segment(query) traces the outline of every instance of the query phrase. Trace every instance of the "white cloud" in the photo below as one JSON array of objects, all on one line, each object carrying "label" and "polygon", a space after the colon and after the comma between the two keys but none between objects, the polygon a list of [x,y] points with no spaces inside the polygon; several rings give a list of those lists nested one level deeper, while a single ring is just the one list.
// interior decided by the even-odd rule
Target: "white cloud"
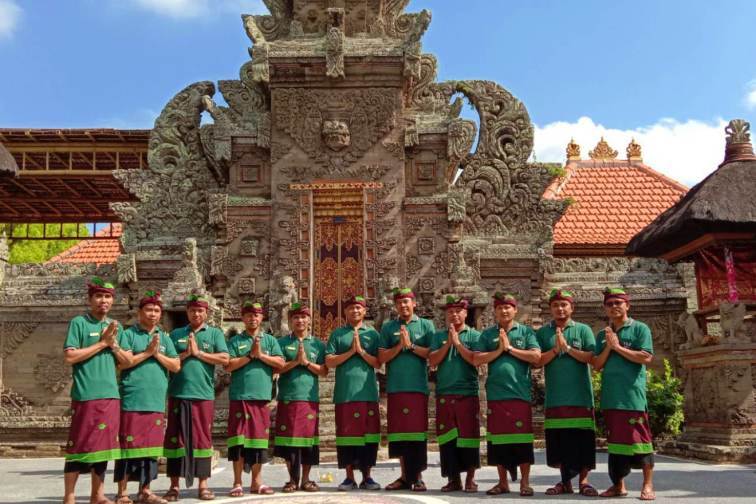
[{"label": "white cloud", "polygon": [[0,0],[0,39],[5,38],[10,38],[13,34],[20,20],[22,13],[22,9],[18,6],[14,0]]},{"label": "white cloud", "polygon": [[633,137],[641,145],[644,164],[688,186],[693,186],[714,170],[724,158],[725,135],[724,128],[727,123],[721,119],[708,123],[702,121],[690,120],[683,122],[668,118],[662,119],[651,125],[625,130],[609,128],[594,122],[590,117],[581,117],[575,123],[563,122],[553,122],[542,127],[536,126],[535,137],[535,158],[541,162],[555,162],[564,163],[566,159],[565,149],[572,137],[581,147],[582,158],[589,159],[588,152],[594,148],[602,135],[612,148],[619,152],[618,158],[626,159],[625,149]]},{"label": "white cloud", "polygon": [[254,13],[263,12],[264,8],[262,4],[261,0],[129,0],[135,5],[139,7],[158,14],[174,18],[194,18],[211,15],[215,13],[233,13],[237,14],[246,13]]},{"label": "white cloud", "polygon": [[748,83],[746,95],[744,99],[746,106],[748,110],[752,110],[756,109],[756,78]]}]

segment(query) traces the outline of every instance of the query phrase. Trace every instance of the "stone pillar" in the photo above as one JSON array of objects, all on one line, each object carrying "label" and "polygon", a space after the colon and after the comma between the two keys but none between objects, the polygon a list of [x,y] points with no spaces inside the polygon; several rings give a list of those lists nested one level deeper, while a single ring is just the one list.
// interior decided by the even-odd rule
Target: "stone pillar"
[{"label": "stone pillar", "polygon": [[756,402],[755,398],[756,384],[756,343],[728,343],[679,351],[678,355],[686,376],[685,394],[685,432],[675,441],[663,443],[665,450],[705,459],[723,462],[756,463]]}]

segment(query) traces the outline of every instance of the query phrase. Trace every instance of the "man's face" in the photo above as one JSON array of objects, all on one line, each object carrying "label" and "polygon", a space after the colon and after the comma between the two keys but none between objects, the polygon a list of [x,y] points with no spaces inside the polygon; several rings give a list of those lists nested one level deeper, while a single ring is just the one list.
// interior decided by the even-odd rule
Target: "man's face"
[{"label": "man's face", "polygon": [[291,325],[294,332],[300,333],[307,332],[309,329],[311,318],[307,315],[300,313],[293,315],[290,319]]},{"label": "man's face", "polygon": [[570,318],[573,312],[573,308],[572,304],[568,301],[564,300],[555,300],[550,303],[550,311],[553,318],[557,320],[565,320]]},{"label": "man's face", "polygon": [[103,292],[96,292],[89,297],[89,303],[91,311],[98,313],[107,314],[110,310],[112,306],[114,300],[112,294]]},{"label": "man's face", "polygon": [[242,316],[242,320],[245,326],[245,329],[249,332],[254,332],[258,330],[262,323],[263,319],[263,314],[261,313],[247,312]]},{"label": "man's face", "polygon": [[192,306],[192,307],[187,308],[187,316],[190,324],[194,327],[198,327],[205,323],[208,317],[208,310],[203,307]]},{"label": "man's face", "polygon": [[499,325],[505,325],[510,323],[514,320],[517,313],[517,308],[509,304],[502,304],[494,307],[494,311],[495,317]]},{"label": "man's face", "polygon": [[604,302],[604,306],[605,312],[608,318],[612,319],[616,319],[625,318],[629,310],[629,304],[624,300],[616,298],[610,298]]},{"label": "man's face", "polygon": [[156,326],[159,322],[162,312],[161,307],[156,304],[150,303],[143,306],[138,312],[138,320],[140,325],[150,327]]},{"label": "man's face", "polygon": [[447,324],[452,325],[459,326],[465,323],[467,316],[467,309],[459,307],[455,307],[453,308],[448,308],[446,311],[446,318]]},{"label": "man's face", "polygon": [[415,299],[409,298],[402,298],[395,301],[395,306],[398,314],[400,318],[404,319],[408,319],[412,317],[416,308],[416,303]]},{"label": "man's face", "polygon": [[354,303],[345,308],[345,312],[347,320],[350,324],[355,325],[359,323],[364,319],[366,312],[366,308],[360,304]]}]

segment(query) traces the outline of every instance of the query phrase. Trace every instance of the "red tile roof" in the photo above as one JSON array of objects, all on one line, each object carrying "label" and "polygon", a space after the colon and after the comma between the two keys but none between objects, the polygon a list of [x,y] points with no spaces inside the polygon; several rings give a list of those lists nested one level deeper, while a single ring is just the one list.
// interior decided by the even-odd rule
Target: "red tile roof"
[{"label": "red tile roof", "polygon": [[569,160],[565,167],[566,174],[553,183],[545,192],[544,198],[572,198],[574,202],[556,224],[554,230],[555,249],[571,250],[590,249],[595,252],[613,253],[619,248],[624,249],[631,238],[661,213],[679,200],[687,191],[686,187],[639,162],[640,161],[614,160]]},{"label": "red tile roof", "polygon": [[[86,239],[48,260],[47,263],[87,263],[108,264],[115,263],[122,251],[119,239],[114,238],[112,239]],[[122,226],[120,223],[113,224],[112,236],[116,237],[120,237],[122,233]],[[97,231],[95,236],[110,236],[110,225],[102,229]]]}]

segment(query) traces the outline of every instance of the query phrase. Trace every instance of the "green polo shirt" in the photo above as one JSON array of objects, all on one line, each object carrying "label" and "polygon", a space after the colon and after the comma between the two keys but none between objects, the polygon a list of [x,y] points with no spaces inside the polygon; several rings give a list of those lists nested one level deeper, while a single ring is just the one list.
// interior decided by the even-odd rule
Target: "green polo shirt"
[{"label": "green polo shirt", "polygon": [[[509,352],[502,354],[496,359],[488,364],[488,375],[486,383],[486,396],[488,401],[507,400],[516,400],[531,401],[531,364],[515,357]],[[510,344],[513,348],[521,350],[540,349],[534,331],[529,326],[515,322],[511,329],[507,333]],[[494,325],[484,330],[480,337],[479,347],[481,351],[488,352],[496,350],[499,346],[499,325]]]},{"label": "green polo shirt", "polygon": [[[170,397],[181,399],[200,400],[215,400],[214,379],[215,365],[206,363],[195,357],[191,356],[183,360],[179,373],[171,374],[168,393]],[[223,332],[218,328],[205,325],[194,333],[199,350],[208,353],[228,353],[228,349]],[[186,327],[176,329],[170,333],[170,337],[177,352],[182,354],[188,347],[188,336],[191,331],[191,326],[187,325]]]},{"label": "green polo shirt", "polygon": [[[638,411],[646,411],[647,407],[646,394],[646,366],[629,361],[616,352],[611,351],[602,372],[600,401],[602,410],[612,409]],[[641,322],[628,318],[624,325],[616,331],[622,347],[633,350],[642,350],[653,354],[652,334],[648,326]],[[605,331],[601,330],[597,336],[595,354],[599,355],[605,347],[606,343]]]},{"label": "green polo shirt", "polygon": [[[298,366],[280,375],[278,383],[278,401],[298,401],[319,402],[319,377],[304,366]],[[325,361],[325,343],[311,335],[304,338],[301,343],[295,335],[290,335],[279,338],[278,342],[286,362],[296,360],[300,345],[304,343],[304,349],[307,359],[314,364],[323,365]]]},{"label": "green polo shirt", "polygon": [[[158,412],[164,412],[166,404],[166,394],[168,386],[168,371],[158,361],[155,357],[150,357],[136,366],[125,370],[121,374],[120,389],[122,401],[120,406],[123,411]],[[152,335],[137,324],[127,329],[124,333],[124,338],[135,355],[146,351],[152,339]],[[159,352],[165,356],[174,358],[178,355],[168,334],[158,328],[160,340]]]},{"label": "green polo shirt", "polygon": [[[88,359],[73,365],[73,384],[71,390],[71,399],[77,401],[86,401],[100,399],[119,399],[119,393],[116,375],[116,360],[110,349],[106,348]],[[83,349],[98,343],[102,333],[113,320],[107,317],[102,321],[98,320],[89,314],[74,317],[69,323],[67,335],[64,345],[64,349]],[[130,350],[128,343],[124,338],[123,329],[119,323],[117,341],[123,350]]]},{"label": "green polo shirt", "polygon": [[[270,401],[272,397],[272,382],[273,368],[258,359],[254,359],[232,373],[229,394],[230,400],[249,400]],[[230,357],[235,358],[246,356],[251,352],[254,342],[254,338],[245,331],[230,339],[228,344]],[[282,353],[276,338],[268,333],[263,332],[257,336],[260,338],[260,347],[262,351],[270,356],[283,357]]]},{"label": "green polo shirt", "polygon": [[[410,392],[419,392],[428,395],[428,384],[427,361],[410,350],[403,350],[387,364],[387,393]],[[422,347],[430,347],[432,337],[435,332],[435,328],[432,321],[413,315],[408,324],[398,320],[387,321],[381,328],[381,348],[386,349],[392,348],[400,342],[400,326],[406,325],[411,342]]]},{"label": "green polo shirt", "polygon": [[[336,368],[333,402],[337,404],[358,401],[378,401],[378,390],[375,369],[371,366],[360,356],[355,354]],[[352,345],[354,329],[351,325],[346,325],[334,330],[329,337],[326,349],[326,355],[338,355],[348,352]],[[370,355],[377,356],[381,338],[379,333],[373,328],[362,325],[359,329],[359,335],[362,348]]]},{"label": "green polo shirt", "polygon": [[[449,349],[443,361],[438,365],[436,395],[454,395],[477,396],[479,391],[478,373],[477,368],[466,362],[452,344]],[[479,344],[480,332],[466,325],[459,334],[460,342],[468,349],[472,351],[479,351]],[[436,332],[432,338],[431,351],[437,351],[448,341],[448,328]]]},{"label": "green polo shirt", "polygon": [[[558,355],[545,366],[545,380],[546,388],[545,407],[550,408],[562,406],[573,406],[589,408],[594,408],[594,402],[589,364],[581,362],[564,352]],[[587,325],[570,320],[562,332],[567,343],[576,350],[594,352],[597,345],[591,328]],[[556,345],[556,324],[552,321],[539,329],[536,334],[540,346],[543,352],[552,350]]]}]

